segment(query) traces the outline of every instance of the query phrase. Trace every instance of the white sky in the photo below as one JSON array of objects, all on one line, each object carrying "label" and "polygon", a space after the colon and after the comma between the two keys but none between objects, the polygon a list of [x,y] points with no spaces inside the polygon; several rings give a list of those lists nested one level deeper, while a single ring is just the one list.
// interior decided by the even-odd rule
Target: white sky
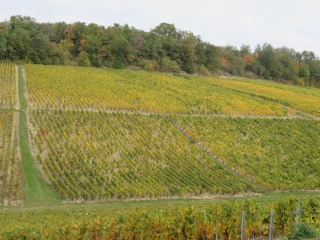
[{"label": "white sky", "polygon": [[270,43],[275,47],[287,46],[298,51],[306,50],[313,51],[320,56],[320,33],[319,20],[320,1],[316,0],[217,0],[163,0],[159,1],[145,0],[132,1],[128,0],[52,0],[48,1],[32,0],[8,0],[1,2],[0,15],[0,21],[8,20],[13,15],[27,15],[35,18],[39,22],[51,22],[64,21],[68,23],[78,21],[108,26],[118,23],[122,25],[126,23],[137,28],[149,31],[162,22],[173,23],[177,29],[192,31],[196,35],[200,35],[203,40],[221,46],[230,44],[238,47],[242,44],[249,44],[253,49],[257,44]]}]

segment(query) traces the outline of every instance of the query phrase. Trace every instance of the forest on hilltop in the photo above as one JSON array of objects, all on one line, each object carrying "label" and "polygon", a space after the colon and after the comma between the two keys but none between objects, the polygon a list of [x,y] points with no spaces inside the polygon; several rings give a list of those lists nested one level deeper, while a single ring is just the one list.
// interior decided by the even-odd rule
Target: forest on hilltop
[{"label": "forest on hilltop", "polygon": [[71,65],[120,68],[131,66],[151,71],[199,73],[205,75],[224,73],[251,78],[261,78],[308,86],[320,87],[320,59],[314,52],[308,51],[298,52],[287,47],[275,48],[267,43],[252,50],[249,45],[243,45],[239,48],[232,46],[216,46],[202,40],[200,36],[195,36],[192,32],[179,30],[172,24],[162,23],[148,32],[125,25],[116,24],[106,27],[91,23],[77,22],[70,24],[64,22],[48,23],[39,23],[33,17],[16,15],[6,21],[0,22],[0,60],[21,61],[29,63],[52,65]]}]

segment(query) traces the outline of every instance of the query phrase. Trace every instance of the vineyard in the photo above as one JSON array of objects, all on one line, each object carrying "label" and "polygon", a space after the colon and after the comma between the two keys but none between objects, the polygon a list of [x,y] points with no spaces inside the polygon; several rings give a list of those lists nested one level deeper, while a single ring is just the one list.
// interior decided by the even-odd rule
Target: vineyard
[{"label": "vineyard", "polygon": [[239,115],[266,116],[290,116],[295,114],[295,111],[289,110],[275,103],[229,90],[222,87],[199,83],[188,77],[182,77],[159,73],[153,73],[141,71],[128,71],[122,70],[87,68],[59,66],[26,65],[27,84],[29,93],[29,106],[33,109],[73,109],[127,111],[168,114],[216,114]]},{"label": "vineyard", "polygon": [[[296,119],[296,111],[277,103],[289,99],[285,105],[296,104],[296,108],[317,115],[300,106],[304,104],[310,108],[317,108],[308,99],[316,101],[318,96],[316,91],[288,86],[279,87],[279,84],[258,82],[255,86],[252,81],[239,81],[199,77],[190,77],[149,72],[57,66],[26,65],[31,134],[33,155],[40,168],[42,175],[64,199],[74,200],[78,199],[89,200],[186,196],[196,196],[206,194],[224,194],[257,191],[304,189],[316,189],[320,187],[319,146],[320,134],[320,123],[315,120]],[[304,103],[301,99],[302,95],[306,95]]]},{"label": "vineyard", "polygon": [[[142,201],[163,199],[202,199],[217,197],[252,196],[277,191],[320,189],[320,121],[315,117],[320,116],[320,94],[317,90],[249,80],[229,80],[195,76],[175,75],[153,72],[58,66],[27,65],[19,67],[19,77],[16,65],[0,62],[0,206],[20,205],[21,211],[11,207],[0,214],[0,239],[213,239],[239,239],[241,232],[241,214],[246,213],[246,224],[245,239],[262,239],[272,232],[276,237],[288,235],[296,222],[301,221],[319,229],[320,219],[319,211],[320,199],[316,197],[300,200],[294,197],[273,203],[261,204],[254,201],[230,201],[217,204],[164,206],[148,207]],[[79,202],[93,203],[100,202],[128,202],[142,199],[140,207],[88,208],[80,210],[67,210],[68,204],[74,206]],[[27,210],[30,206],[41,207],[48,206],[55,210]],[[274,210],[274,230],[270,225],[270,212]]]},{"label": "vineyard", "polygon": [[22,187],[21,158],[20,160],[18,145],[18,114],[11,110],[0,110],[0,205],[15,205],[20,203],[23,198]]},{"label": "vineyard", "polygon": [[9,63],[0,63],[0,108],[10,108],[14,107],[17,103],[16,97],[17,93],[17,86],[16,79],[17,77],[15,64]]},{"label": "vineyard", "polygon": [[0,63],[0,206],[15,205],[21,203],[23,196],[22,188],[23,182],[23,174],[21,171],[21,159],[19,153],[19,113],[13,110],[18,107],[17,94],[17,76],[16,65],[11,63]]},{"label": "vineyard", "polygon": [[86,200],[111,198],[188,196],[197,195],[205,193],[233,193],[253,190],[253,186],[224,168],[193,145],[190,145],[188,139],[184,136],[163,116],[151,115],[93,112],[87,111],[52,111],[38,110],[33,112],[35,129],[33,137],[37,148],[36,153],[38,161],[41,165],[45,174],[58,193],[66,199],[77,199],[82,198]]},{"label": "vineyard", "polygon": [[183,128],[186,133],[194,138],[197,143],[205,148],[242,175],[250,178],[254,182],[270,190],[279,189],[314,189],[320,187],[320,122],[313,120],[291,119],[250,119],[230,118],[184,117],[174,117],[175,121]]},{"label": "vineyard", "polygon": [[[23,239],[156,239],[222,239],[227,240],[240,239],[241,229],[241,217],[242,211],[246,211],[244,239],[270,239],[270,211],[274,209],[274,215],[272,236],[276,239],[290,234],[295,223],[302,221],[318,229],[320,221],[319,211],[320,203],[320,198],[310,198],[302,201],[296,198],[292,197],[270,204],[261,204],[254,201],[230,202],[223,202],[219,204],[214,204],[195,206],[174,207],[170,206],[152,208],[148,207],[122,208],[99,208],[79,210],[37,210],[30,212],[14,212],[8,211],[0,215],[0,239],[12,240]],[[296,209],[300,209],[301,215],[297,215]]]},{"label": "vineyard", "polygon": [[288,86],[281,84],[272,83],[264,81],[234,80],[227,79],[207,78],[199,77],[197,80],[203,84],[207,84],[213,86],[217,86],[225,88],[227,90],[236,90],[237,92],[246,93],[250,96],[257,96],[263,99],[268,99],[282,104],[315,116],[320,116],[320,93],[318,89],[306,88],[299,87],[295,86]]}]

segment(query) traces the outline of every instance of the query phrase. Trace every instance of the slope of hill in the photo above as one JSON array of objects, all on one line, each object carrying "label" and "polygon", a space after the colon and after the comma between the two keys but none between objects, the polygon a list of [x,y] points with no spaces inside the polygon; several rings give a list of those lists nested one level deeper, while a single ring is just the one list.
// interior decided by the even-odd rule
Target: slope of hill
[{"label": "slope of hill", "polygon": [[117,198],[133,198],[183,196],[224,193],[235,193],[260,190],[303,189],[318,189],[320,170],[317,165],[320,133],[318,121],[305,119],[293,120],[296,118],[317,116],[318,106],[311,101],[317,102],[319,97],[316,91],[303,88],[287,86],[271,83],[255,82],[248,80],[229,80],[196,76],[188,77],[159,73],[136,71],[56,66],[26,65],[26,79],[28,90],[28,105],[31,122],[29,127],[32,135],[33,154],[45,178],[64,199],[78,199],[91,200]]},{"label": "slope of hill", "polygon": [[[55,66],[25,65],[26,89],[22,88],[25,92],[27,109],[20,114],[26,115],[30,149],[39,173],[64,200],[93,200],[135,198],[186,197],[203,195],[263,191],[319,188],[320,169],[317,164],[319,160],[320,125],[316,118],[320,107],[316,104],[320,95],[316,90],[282,85],[274,83],[248,80],[230,80],[196,76],[175,76],[168,74],[137,71]],[[15,65],[2,64],[1,84],[7,89],[0,97],[2,103],[1,108],[14,108],[17,104]],[[9,195],[8,191],[21,192],[20,175],[13,174],[19,166],[12,168],[10,164],[19,163],[20,152],[9,161],[3,159],[3,169],[9,169],[12,173],[6,176],[2,195]],[[3,146],[9,146],[9,132],[3,130]],[[7,127],[13,126],[13,119],[7,121]],[[1,150],[4,157],[8,154],[8,150]],[[13,116],[19,117],[17,112]]]},{"label": "slope of hill", "polygon": [[[318,190],[320,186],[319,176],[320,128],[318,99],[320,95],[316,90],[249,80],[230,80],[196,76],[176,76],[159,73],[73,67],[59,67],[35,65],[26,65],[24,76],[19,65],[19,84],[17,84],[15,64],[1,64],[0,72],[0,137],[0,204],[6,205],[23,203],[25,206],[0,208],[0,239],[44,238],[55,239],[77,238],[97,239],[101,238],[130,239],[138,238],[163,239],[215,238],[236,239],[240,237],[241,211],[246,210],[246,237],[266,236],[270,232],[269,211],[275,208],[275,223],[274,234],[281,236],[288,234],[296,220],[297,208],[303,208],[300,219],[316,228],[319,223],[319,198],[306,198],[310,196],[319,196],[318,192],[303,191],[304,202],[292,197],[273,204],[261,205],[253,201],[227,202],[217,205],[210,205],[212,198],[226,194],[231,199],[235,195],[257,195],[265,193],[261,201],[275,200],[268,192],[290,190]],[[114,200],[92,206],[91,201]],[[118,201],[123,199],[130,200],[153,199],[150,201]],[[85,201],[84,206],[76,204],[79,200]],[[70,205],[81,210],[70,211]],[[19,85],[19,99],[16,91]],[[44,207],[53,209],[43,211]],[[196,207],[189,206],[196,203]]]}]

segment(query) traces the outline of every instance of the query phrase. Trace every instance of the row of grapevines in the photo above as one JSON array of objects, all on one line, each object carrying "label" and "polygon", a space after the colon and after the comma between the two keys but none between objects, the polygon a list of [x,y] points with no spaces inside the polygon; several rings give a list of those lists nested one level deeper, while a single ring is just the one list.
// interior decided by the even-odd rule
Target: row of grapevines
[{"label": "row of grapevines", "polygon": [[17,93],[16,90],[16,65],[12,63],[9,63],[4,62],[0,63],[0,107],[3,108],[8,108],[13,107],[16,103],[16,97],[15,97]]},{"label": "row of grapevines", "polygon": [[281,84],[275,84],[267,83],[260,81],[255,82],[251,81],[232,80],[226,79],[208,78],[198,77],[199,82],[209,84],[207,85],[224,87],[227,89],[231,89],[258,96],[278,102],[284,104],[288,106],[316,116],[320,116],[320,92],[316,89],[312,89],[304,88],[296,86],[288,86]]},{"label": "row of grapevines", "polygon": [[271,81],[269,81],[258,79],[245,79],[241,78],[243,79],[228,79],[231,80],[239,81],[243,82],[260,85],[266,87],[276,88],[284,90],[287,90],[296,93],[300,93],[320,97],[320,92],[318,88],[312,87],[306,87],[295,85],[283,84]]},{"label": "row of grapevines", "polygon": [[139,114],[105,113],[99,113],[87,111],[53,111],[37,110],[33,112],[35,129],[33,138],[38,150],[37,159],[41,165],[48,180],[62,197],[66,199],[90,199],[173,196],[197,195],[205,193],[232,193],[252,190],[253,187],[219,165],[196,147],[189,144],[188,140],[175,128],[165,116],[147,116]]},{"label": "row of grapevines", "polygon": [[258,184],[264,186],[269,189],[314,189],[320,187],[320,122],[315,120],[287,119],[254,119],[224,118],[218,117],[214,118],[202,117],[175,117],[175,121],[182,125],[185,130],[198,141],[208,150],[213,153],[222,160],[234,168],[241,174],[249,177]]},{"label": "row of grapevines", "polygon": [[28,90],[30,94],[30,107],[36,109],[40,108],[59,109],[90,109],[140,111],[158,113],[206,114],[253,115],[285,116],[294,113],[279,105],[262,99],[252,97],[216,86],[212,86],[183,78],[167,74],[138,71],[112,70],[89,68],[58,66],[26,65],[27,82]]},{"label": "row of grapevines", "polygon": [[40,210],[29,212],[8,212],[0,215],[0,239],[119,239],[141,239],[141,232],[144,239],[240,239],[241,227],[241,212],[246,211],[245,230],[245,239],[266,239],[269,233],[270,221],[270,211],[274,208],[274,237],[288,235],[292,229],[293,225],[297,220],[295,211],[298,206],[302,207],[300,220],[315,227],[320,223],[320,216],[319,212],[320,198],[310,198],[303,201],[292,197],[270,204],[259,204],[254,201],[234,202],[225,202],[218,204],[214,204],[191,206],[171,206],[117,209],[102,208],[65,211],[67,210]]},{"label": "row of grapevines", "polygon": [[18,142],[18,128],[17,123],[18,117],[18,113],[11,110],[0,110],[0,205],[14,205],[20,203],[20,200],[22,200],[22,176],[20,166],[21,168],[21,160],[19,155]]}]

